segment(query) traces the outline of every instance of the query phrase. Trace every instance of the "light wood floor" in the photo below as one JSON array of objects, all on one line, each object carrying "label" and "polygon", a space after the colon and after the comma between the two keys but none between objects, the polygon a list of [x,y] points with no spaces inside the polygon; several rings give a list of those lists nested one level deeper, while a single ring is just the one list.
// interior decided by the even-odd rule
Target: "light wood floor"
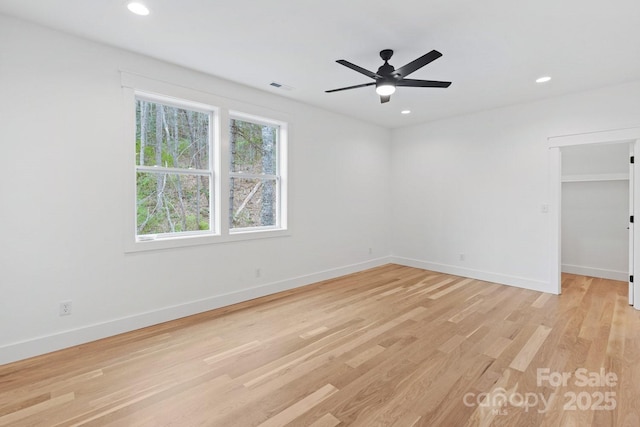
[{"label": "light wood floor", "polygon": [[[74,425],[117,426],[368,426],[640,426],[640,313],[627,305],[626,283],[568,275],[563,279],[563,295],[557,296],[401,266],[389,265],[379,268],[46,355],[0,367],[0,426],[70,426]],[[583,384],[584,377],[598,382],[609,373],[609,385]],[[562,375],[570,375],[565,385],[552,383]]]}]

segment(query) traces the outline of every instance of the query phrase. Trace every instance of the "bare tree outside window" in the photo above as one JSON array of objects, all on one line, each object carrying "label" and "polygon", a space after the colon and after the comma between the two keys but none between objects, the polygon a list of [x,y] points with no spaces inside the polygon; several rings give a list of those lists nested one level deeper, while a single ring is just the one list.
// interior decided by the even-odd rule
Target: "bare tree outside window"
[{"label": "bare tree outside window", "polygon": [[274,227],[278,225],[278,186],[279,182],[278,159],[278,150],[279,126],[262,124],[240,119],[232,119],[230,126],[230,204],[230,218],[231,228]]},{"label": "bare tree outside window", "polygon": [[201,231],[211,229],[211,202],[212,174],[210,168],[210,137],[211,113],[190,110],[189,108],[168,105],[139,97],[136,101],[136,143],[137,235],[146,235]]}]

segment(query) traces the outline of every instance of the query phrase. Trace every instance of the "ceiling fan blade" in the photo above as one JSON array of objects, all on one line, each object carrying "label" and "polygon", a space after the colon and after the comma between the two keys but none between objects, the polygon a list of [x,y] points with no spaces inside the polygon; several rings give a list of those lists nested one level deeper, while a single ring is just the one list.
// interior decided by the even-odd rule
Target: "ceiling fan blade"
[{"label": "ceiling fan blade", "polygon": [[394,74],[397,74],[403,77],[405,77],[426,65],[442,56],[442,54],[436,50],[432,50],[432,51],[409,63],[400,68],[395,70]]},{"label": "ceiling fan blade", "polygon": [[369,86],[371,86],[376,84],[375,82],[371,82],[371,83],[362,84],[353,86],[346,87],[330,90],[325,91],[325,93],[329,93],[346,90],[359,88]]},{"label": "ceiling fan blade", "polygon": [[381,103],[386,103],[390,101],[390,97],[392,96],[388,95],[386,96],[380,96]]},{"label": "ceiling fan blade", "polygon": [[442,88],[446,88],[450,86],[452,82],[438,81],[423,80],[405,79],[397,81],[396,86],[413,87],[425,87]]},{"label": "ceiling fan blade", "polygon": [[337,60],[336,62],[353,70],[365,75],[366,76],[375,79],[383,78],[377,74],[363,68],[347,61],[345,60]]}]

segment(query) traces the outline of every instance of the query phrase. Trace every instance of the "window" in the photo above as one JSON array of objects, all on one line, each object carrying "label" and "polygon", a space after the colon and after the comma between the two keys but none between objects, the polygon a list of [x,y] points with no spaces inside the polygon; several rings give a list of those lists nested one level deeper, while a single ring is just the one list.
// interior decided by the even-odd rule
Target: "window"
[{"label": "window", "polygon": [[213,111],[203,106],[138,94],[136,100],[136,233],[138,241],[170,237],[214,233],[216,229],[213,218],[214,179],[215,175],[212,166],[212,141]]},{"label": "window", "polygon": [[282,211],[281,125],[277,123],[270,123],[246,116],[232,115],[230,125],[229,220],[231,231],[236,232],[266,229],[283,228]]},{"label": "window", "polygon": [[129,136],[126,147],[126,186],[122,196],[128,213],[125,217],[125,252],[131,252],[166,249],[290,235],[290,219],[287,203],[287,153],[288,123],[287,114],[217,96],[208,92],[130,73],[121,72],[125,103],[123,109]]}]

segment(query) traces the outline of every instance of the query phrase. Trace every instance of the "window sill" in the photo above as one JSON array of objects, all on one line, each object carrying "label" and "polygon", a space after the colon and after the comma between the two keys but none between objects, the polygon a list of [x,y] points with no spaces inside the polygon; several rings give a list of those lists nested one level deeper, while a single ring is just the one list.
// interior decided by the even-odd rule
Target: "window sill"
[{"label": "window sill", "polygon": [[267,238],[286,237],[291,235],[290,230],[269,228],[256,230],[246,229],[231,232],[227,235],[217,235],[213,234],[171,237],[166,237],[151,239],[137,239],[129,241],[125,249],[125,253],[132,253],[139,252],[163,250],[204,245],[211,245]]}]

